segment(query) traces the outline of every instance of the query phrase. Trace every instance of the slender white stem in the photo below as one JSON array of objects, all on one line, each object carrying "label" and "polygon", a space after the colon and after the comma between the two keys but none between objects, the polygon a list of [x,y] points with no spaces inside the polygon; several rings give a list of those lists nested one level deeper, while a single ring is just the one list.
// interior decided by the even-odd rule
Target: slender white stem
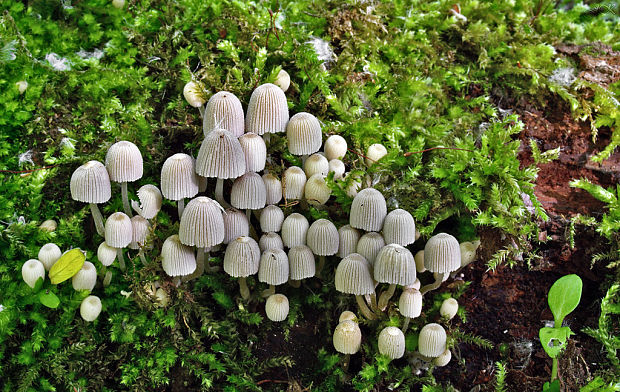
[{"label": "slender white stem", "polygon": [[376,315],[372,313],[372,312],[367,306],[365,301],[364,300],[362,295],[356,295],[356,300],[361,313],[369,320],[373,320],[377,319]]},{"label": "slender white stem", "polygon": [[200,115],[201,118],[204,118],[205,107],[203,106],[202,106],[198,107],[198,108]]},{"label": "slender white stem", "polygon": [[403,325],[401,329],[404,334],[408,328],[410,320],[412,320],[408,317],[405,317],[405,319],[403,323]]},{"label": "slender white stem", "polygon": [[180,222],[185,206],[184,198],[183,198],[179,200],[178,200],[177,204],[178,208],[178,214],[179,220]]},{"label": "slender white stem", "polygon": [[420,290],[421,295],[422,294],[426,294],[424,293],[437,289],[441,284],[446,273],[438,273],[436,276],[435,282],[431,284],[423,286]]},{"label": "slender white stem", "polygon": [[123,249],[121,248],[117,248],[117,258],[119,261],[119,266],[122,272],[123,270],[123,273],[126,269],[125,261],[124,258],[123,253]]},{"label": "slender white stem", "polygon": [[389,301],[393,295],[395,291],[396,285],[394,284],[390,284],[389,288],[384,292],[380,295],[379,301],[378,303],[378,307],[381,311],[385,310],[387,306]]},{"label": "slender white stem", "polygon": [[240,277],[239,280],[240,293],[242,297],[244,300],[248,300],[250,296],[250,291],[247,285],[246,278],[247,277]]},{"label": "slender white stem", "polygon": [[229,208],[232,206],[224,199],[223,190],[223,186],[224,180],[219,178],[218,178],[216,183],[215,196],[216,201],[224,208]]},{"label": "slender white stem", "polygon": [[103,237],[105,237],[105,231],[103,217],[96,203],[89,203],[90,210],[95,224],[96,230],[99,235]]},{"label": "slender white stem", "polygon": [[121,188],[123,206],[125,214],[129,216],[131,218],[133,215],[131,211],[131,208],[129,203],[128,196],[127,182],[122,182],[121,184],[120,182]]}]

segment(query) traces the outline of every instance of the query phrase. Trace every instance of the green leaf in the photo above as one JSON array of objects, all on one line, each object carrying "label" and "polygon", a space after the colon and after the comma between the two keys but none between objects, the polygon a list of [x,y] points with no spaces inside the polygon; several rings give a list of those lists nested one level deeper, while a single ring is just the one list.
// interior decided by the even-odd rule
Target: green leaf
[{"label": "green leaf", "polygon": [[551,382],[546,382],[543,387],[543,392],[560,392],[560,384],[559,379],[556,379]]},{"label": "green leaf", "polygon": [[49,272],[49,276],[52,284],[58,284],[74,276],[82,267],[85,261],[85,254],[78,248],[65,252],[55,264],[51,268]]},{"label": "green leaf", "polygon": [[33,290],[35,293],[39,291],[42,287],[44,282],[44,278],[42,277],[40,277],[35,283]]},{"label": "green leaf", "polygon": [[560,327],[558,328],[544,327],[539,330],[539,337],[543,348],[548,355],[552,358],[556,358],[561,352],[565,346],[567,340],[573,333],[569,327]]},{"label": "green leaf", "polygon": [[47,307],[54,309],[58,307],[60,303],[60,299],[52,292],[48,290],[44,291],[41,291],[38,296],[41,303],[42,304]]},{"label": "green leaf", "polygon": [[558,279],[552,286],[549,291],[548,298],[548,304],[554,316],[555,326],[560,327],[565,317],[577,307],[580,301],[582,290],[582,281],[580,277],[574,274],[571,274]]}]

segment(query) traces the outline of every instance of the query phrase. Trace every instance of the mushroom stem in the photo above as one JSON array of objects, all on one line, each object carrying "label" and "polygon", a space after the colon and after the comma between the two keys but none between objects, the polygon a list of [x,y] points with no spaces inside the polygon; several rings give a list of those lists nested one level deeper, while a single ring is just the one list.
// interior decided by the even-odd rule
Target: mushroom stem
[{"label": "mushroom stem", "polygon": [[302,155],[300,156],[302,163],[303,165],[307,159],[309,155],[307,154]]},{"label": "mushroom stem", "polygon": [[142,249],[143,248],[141,248],[138,253],[138,255],[144,266],[146,266],[148,264],[146,258]]},{"label": "mushroom stem", "polygon": [[240,293],[242,297],[244,300],[248,300],[250,296],[250,291],[247,285],[246,278],[247,277],[239,277],[239,283]]},{"label": "mushroom stem", "polygon": [[127,182],[121,182],[120,185],[121,185],[121,189],[122,197],[123,207],[125,214],[129,216],[130,218],[133,217],[133,216],[129,202],[128,197],[128,195]]},{"label": "mushroom stem", "polygon": [[321,276],[321,272],[325,265],[325,256],[321,255],[320,257],[319,255],[319,262],[317,266],[315,276],[320,278]]},{"label": "mushroom stem", "polygon": [[371,309],[372,311],[377,313],[380,312],[377,302],[376,293],[372,293],[371,295],[370,293],[370,298],[371,302],[370,303]]},{"label": "mushroom stem", "polygon": [[246,213],[246,217],[248,222],[249,228],[249,233],[250,235],[254,240],[259,241],[259,237],[257,232],[253,225],[252,226],[251,219],[252,211],[248,209],[245,210]]},{"label": "mushroom stem", "polygon": [[269,145],[270,141],[270,133],[265,133],[264,135],[263,133],[263,138],[266,145]]},{"label": "mushroom stem", "polygon": [[208,183],[207,178],[201,176],[197,176],[199,177],[199,192],[202,193],[206,192],[207,187]]},{"label": "mushroom stem", "polygon": [[105,231],[103,217],[96,203],[89,203],[90,210],[95,224],[96,230],[99,235],[103,237],[105,236]]},{"label": "mushroom stem", "polygon": [[390,284],[389,288],[384,292],[381,294],[378,303],[378,307],[381,311],[385,310],[387,306],[389,301],[395,292],[396,286],[395,284]]},{"label": "mushroom stem", "polygon": [[364,300],[362,295],[356,295],[356,300],[361,313],[368,319],[370,320],[374,320],[377,318],[375,314],[373,314],[369,308],[367,306]]},{"label": "mushroom stem", "polygon": [[225,201],[223,193],[223,186],[224,180],[220,178],[217,178],[215,193],[215,198],[218,203],[224,208],[229,208],[232,206],[227,202]]},{"label": "mushroom stem", "polygon": [[348,369],[350,360],[350,354],[345,354],[344,358],[343,359],[342,369],[345,373]]},{"label": "mushroom stem", "polygon": [[405,317],[405,319],[403,323],[403,325],[401,329],[403,333],[404,334],[408,328],[411,318],[407,317]]},{"label": "mushroom stem", "polygon": [[436,276],[435,282],[431,284],[426,285],[422,287],[421,286],[420,292],[421,294],[425,294],[427,292],[437,289],[441,284],[446,274],[447,273],[438,273]]},{"label": "mushroom stem", "polygon": [[124,272],[126,269],[126,267],[124,258],[123,253],[123,249],[121,248],[117,248],[117,258],[119,261],[120,270]]},{"label": "mushroom stem", "polygon": [[301,285],[301,280],[293,280],[289,279],[289,285],[294,288],[299,288]]},{"label": "mushroom stem", "polygon": [[264,290],[261,295],[264,298],[266,298],[274,294],[275,294],[275,286],[273,285],[269,285],[269,288]]},{"label": "mushroom stem", "polygon": [[103,287],[107,287],[109,286],[111,282],[112,276],[113,275],[111,271],[107,271],[105,274],[105,275],[102,282]]},{"label": "mushroom stem", "polygon": [[185,206],[184,198],[181,199],[177,201],[178,213],[179,220],[180,222]]},{"label": "mushroom stem", "polygon": [[201,118],[204,118],[205,107],[201,105],[201,106],[198,107],[198,108],[200,115]]}]

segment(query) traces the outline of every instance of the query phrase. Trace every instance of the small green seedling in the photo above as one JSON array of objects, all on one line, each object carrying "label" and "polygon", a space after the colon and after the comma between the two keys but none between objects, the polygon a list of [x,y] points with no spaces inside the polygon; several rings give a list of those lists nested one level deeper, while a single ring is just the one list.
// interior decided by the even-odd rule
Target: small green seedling
[{"label": "small green seedling", "polygon": [[567,340],[573,333],[569,327],[562,327],[562,323],[565,317],[577,307],[580,301],[582,290],[582,281],[580,277],[574,274],[571,274],[558,279],[552,286],[549,291],[548,298],[548,303],[554,317],[554,327],[542,327],[539,332],[539,337],[544,350],[553,359],[551,381],[544,384],[543,389],[544,392],[559,391],[558,368],[558,357],[566,345]]}]

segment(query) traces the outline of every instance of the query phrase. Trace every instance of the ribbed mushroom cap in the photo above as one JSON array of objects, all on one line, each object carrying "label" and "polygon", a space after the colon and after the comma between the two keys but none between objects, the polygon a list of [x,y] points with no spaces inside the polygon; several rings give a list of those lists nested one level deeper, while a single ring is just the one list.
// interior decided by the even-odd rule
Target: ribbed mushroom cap
[{"label": "ribbed mushroom cap", "polygon": [[97,257],[100,262],[105,266],[110,266],[116,258],[117,254],[116,248],[107,245],[104,240],[99,246],[97,252]]},{"label": "ribbed mushroom cap", "polygon": [[26,284],[32,288],[34,288],[36,281],[40,278],[45,279],[45,268],[42,262],[36,259],[30,259],[23,264],[22,269],[22,277]]},{"label": "ribbed mushroom cap", "polygon": [[476,256],[476,252],[479,245],[479,241],[475,242],[477,243],[471,242],[463,242],[459,244],[461,255],[461,267],[466,266],[475,260]]},{"label": "ribbed mushroom cap", "polygon": [[38,260],[43,264],[46,271],[48,271],[57,260],[61,257],[62,253],[60,249],[56,244],[52,243],[47,243],[41,247],[38,253]]},{"label": "ribbed mushroom cap", "polygon": [[95,161],[89,161],[76,169],[71,176],[70,185],[70,190],[72,199],[78,201],[88,203],[103,203],[108,201],[111,196],[111,187],[109,175],[105,167],[101,162]]},{"label": "ribbed mushroom cap", "polygon": [[288,253],[290,276],[291,280],[300,280],[312,277],[315,275],[316,269],[315,259],[311,249],[305,245],[301,245],[291,248]]},{"label": "ribbed mushroom cap", "polygon": [[347,149],[347,142],[342,136],[338,135],[331,135],[326,139],[324,146],[324,150],[326,157],[330,161],[334,159],[342,159],[346,155]]},{"label": "ribbed mushroom cap", "polygon": [[432,272],[443,273],[455,271],[460,267],[461,257],[459,244],[456,238],[446,233],[439,233],[429,239],[426,244],[424,250],[424,264],[426,269]]},{"label": "ribbed mushroom cap", "polygon": [[289,264],[287,255],[282,249],[270,249],[263,252],[260,261],[258,276],[259,281],[272,285],[279,285],[288,281],[289,277]]},{"label": "ribbed mushroom cap", "polygon": [[274,232],[269,232],[262,235],[259,240],[259,247],[261,251],[265,251],[271,249],[279,249],[283,250],[284,248],[283,242],[281,236]]},{"label": "ribbed mushroom cap", "polygon": [[105,221],[105,241],[107,245],[116,248],[126,248],[133,239],[133,230],[131,220],[127,215],[121,212],[115,212]]},{"label": "ribbed mushroom cap", "polygon": [[419,333],[418,350],[421,355],[428,357],[437,357],[444,353],[446,349],[447,336],[443,327],[436,323],[431,323],[424,326]]},{"label": "ribbed mushroom cap", "polygon": [[369,265],[365,258],[357,253],[353,253],[342,259],[338,265],[335,276],[335,286],[337,291],[348,294],[361,295],[371,294],[375,292],[375,288]]},{"label": "ribbed mushroom cap", "polygon": [[183,93],[184,97],[188,103],[193,107],[200,107],[205,104],[205,99],[203,95],[202,89],[200,87],[197,83],[193,81],[189,81],[184,85]]},{"label": "ribbed mushroom cap", "polygon": [[356,324],[358,321],[358,319],[355,313],[351,311],[347,310],[346,310],[342,312],[339,317],[339,323],[340,323],[346,320],[354,321]]},{"label": "ribbed mushroom cap", "polygon": [[287,91],[290,86],[290,76],[285,70],[281,69],[278,74],[274,83],[274,84],[278,86],[285,92]]},{"label": "ribbed mushroom cap", "polygon": [[272,174],[268,173],[262,176],[263,181],[265,185],[266,193],[266,204],[269,205],[276,204],[280,202],[282,198],[282,184],[280,180]]},{"label": "ribbed mushroom cap", "polygon": [[266,145],[262,137],[252,133],[247,133],[238,138],[244,153],[246,164],[246,170],[252,172],[257,172],[261,171],[265,168],[267,153]]},{"label": "ribbed mushroom cap", "polygon": [[282,210],[277,206],[273,205],[268,205],[261,211],[260,218],[260,227],[263,232],[278,232],[281,230],[282,224],[284,220],[284,214]]},{"label": "ribbed mushroom cap", "polygon": [[366,154],[366,165],[371,166],[382,158],[388,153],[386,148],[380,144],[374,144],[369,146]]},{"label": "ribbed mushroom cap", "polygon": [[391,326],[383,329],[380,333],[378,339],[378,347],[380,353],[387,356],[391,359],[396,359],[400,358],[404,355],[405,349],[405,338],[403,332],[399,328]]},{"label": "ribbed mushroom cap", "polygon": [[453,298],[448,298],[443,301],[441,306],[440,309],[440,315],[444,318],[448,319],[449,320],[451,319],[457,314],[459,307],[457,300]]},{"label": "ribbed mushroom cap", "polygon": [[247,236],[249,235],[249,223],[246,214],[238,210],[234,209],[228,209],[224,212],[223,217],[225,232],[223,243],[227,244],[234,240],[238,237]]},{"label": "ribbed mushroom cap", "polygon": [[354,354],[358,352],[361,346],[361,341],[362,335],[358,324],[351,320],[346,320],[339,322],[334,332],[333,339],[334,349],[343,354]]},{"label": "ribbed mushroom cap", "polygon": [[399,299],[398,307],[401,314],[406,317],[413,318],[420,316],[422,308],[422,295],[419,290],[411,288],[403,290]]},{"label": "ribbed mushroom cap", "polygon": [[308,179],[309,178],[316,174],[319,174],[324,177],[328,175],[329,169],[329,163],[326,157],[321,154],[318,153],[310,155],[305,161],[304,164],[304,171]]},{"label": "ribbed mushroom cap", "polygon": [[91,262],[85,261],[82,267],[72,278],[72,285],[75,290],[87,290],[92,291],[95,286],[97,279],[97,272],[95,266]]},{"label": "ribbed mushroom cap", "polygon": [[236,137],[243,135],[245,122],[243,109],[240,100],[232,93],[225,91],[220,91],[212,96],[208,102],[205,111],[203,123],[203,130],[205,135],[217,128],[226,129]]},{"label": "ribbed mushroom cap", "polygon": [[196,173],[201,176],[206,177],[214,177],[222,179],[236,178],[242,175],[246,172],[245,156],[242,148],[237,138],[229,131],[222,129],[215,129],[207,134],[201,145],[196,162]]},{"label": "ribbed mushroom cap", "polygon": [[143,174],[143,160],[140,151],[136,145],[128,141],[119,141],[111,146],[107,152],[105,160],[105,166],[109,174],[110,180],[116,182],[132,182],[141,178]]},{"label": "ribbed mushroom cap", "polygon": [[331,190],[327,184],[325,180],[323,175],[319,174],[313,174],[307,181],[305,187],[305,198],[308,203],[313,206],[324,205],[329,199],[331,195]]},{"label": "ribbed mushroom cap", "polygon": [[426,271],[426,267],[424,265],[424,250],[420,250],[415,254],[414,258],[416,265],[416,269],[417,273],[422,273]]},{"label": "ribbed mushroom cap", "polygon": [[338,229],[339,237],[339,244],[338,257],[342,258],[347,256],[352,253],[356,252],[358,242],[360,238],[359,231],[349,225],[345,225]]},{"label": "ribbed mushroom cap", "polygon": [[374,279],[381,283],[395,284],[401,286],[414,285],[416,278],[416,271],[414,257],[408,249],[396,244],[389,244],[382,248],[376,258],[374,265]]},{"label": "ribbed mushroom cap", "polygon": [[289,311],[289,303],[288,299],[285,295],[281,294],[273,294],[267,298],[265,306],[266,315],[269,320],[276,322],[284,321],[288,315]]},{"label": "ribbed mushroom cap", "polygon": [[80,314],[83,319],[88,322],[94,321],[100,314],[102,309],[102,305],[101,300],[96,296],[92,295],[85,298],[82,302],[80,308]]},{"label": "ribbed mushroom cap", "polygon": [[440,356],[436,357],[433,361],[434,365],[440,367],[446,366],[450,361],[452,356],[450,350],[446,349]]},{"label": "ribbed mushroom cap", "polygon": [[138,215],[131,218],[132,226],[132,233],[133,231],[132,241],[129,245],[129,249],[139,249],[145,245],[150,229],[150,223],[144,218]]},{"label": "ribbed mushroom cap", "polygon": [[161,170],[161,192],[166,199],[176,201],[186,198],[192,198],[199,192],[199,180],[195,170],[195,160],[189,155],[182,153],[177,153],[166,159]]},{"label": "ribbed mushroom cap", "polygon": [[266,191],[264,182],[259,174],[252,172],[248,172],[234,181],[231,192],[231,203],[233,207],[241,209],[248,209],[255,210],[265,207],[266,197]]},{"label": "ribbed mushroom cap", "polygon": [[352,227],[369,231],[380,231],[383,225],[384,220],[387,214],[387,205],[384,197],[381,192],[373,188],[366,188],[357,193],[353,201],[350,213],[350,223]]},{"label": "ribbed mushroom cap", "polygon": [[189,246],[195,246],[200,248],[207,247],[211,247],[219,244],[223,242],[225,231],[222,210],[221,206],[215,201],[207,197],[201,196],[193,199],[188,203],[184,211],[180,222],[179,231],[179,238],[182,243]]},{"label": "ribbed mushroom cap", "polygon": [[246,236],[242,237],[239,237],[228,244],[224,257],[224,271],[234,277],[245,277],[256,274],[258,271],[261,253],[258,245],[254,239]]},{"label": "ribbed mushroom cap", "polygon": [[162,263],[162,267],[166,274],[170,276],[184,276],[189,275],[195,271],[196,267],[196,261],[195,254],[192,247],[182,244],[178,235],[175,234],[167,238],[163,243],[161,253]]},{"label": "ribbed mushroom cap", "polygon": [[289,200],[293,200],[302,199],[304,195],[304,190],[307,178],[305,173],[300,167],[293,166],[286,169],[283,175],[283,185],[282,183],[284,199]]},{"label": "ribbed mushroom cap", "polygon": [[334,180],[337,180],[342,179],[346,170],[345,164],[339,159],[333,159],[328,162],[328,168],[329,172],[334,172]]},{"label": "ribbed mushroom cap", "polygon": [[339,240],[338,230],[332,222],[326,219],[320,219],[312,223],[308,230],[306,240],[308,247],[310,247],[315,255],[324,256],[329,256],[334,255],[338,252]]},{"label": "ribbed mushroom cap", "polygon": [[371,265],[374,265],[377,256],[382,248],[386,245],[382,235],[376,232],[369,232],[361,236],[357,244],[356,252],[360,254],[366,258]]},{"label": "ribbed mushroom cap", "polygon": [[321,126],[317,118],[312,114],[304,112],[300,112],[291,117],[286,127],[288,146],[289,152],[294,155],[310,155],[320,150],[322,143],[322,137]]},{"label": "ribbed mushroom cap", "polygon": [[293,213],[285,218],[281,229],[282,239],[285,246],[289,248],[306,244],[307,231],[310,225],[306,217],[298,213]]},{"label": "ribbed mushroom cap", "polygon": [[137,193],[140,203],[133,201],[131,203],[134,210],[139,213],[139,215],[147,219],[153,219],[161,209],[162,203],[162,195],[158,188],[151,184],[147,184],[138,189]]},{"label": "ribbed mushroom cap", "polygon": [[404,246],[414,243],[415,239],[415,223],[413,217],[408,211],[401,209],[396,209],[387,214],[383,224],[382,233],[386,243],[395,243]]},{"label": "ribbed mushroom cap", "polygon": [[281,88],[271,83],[267,83],[257,87],[253,92],[250,99],[247,110],[246,125],[246,131],[262,135],[266,133],[271,133],[284,132],[289,118],[288,106],[285,95]]}]

